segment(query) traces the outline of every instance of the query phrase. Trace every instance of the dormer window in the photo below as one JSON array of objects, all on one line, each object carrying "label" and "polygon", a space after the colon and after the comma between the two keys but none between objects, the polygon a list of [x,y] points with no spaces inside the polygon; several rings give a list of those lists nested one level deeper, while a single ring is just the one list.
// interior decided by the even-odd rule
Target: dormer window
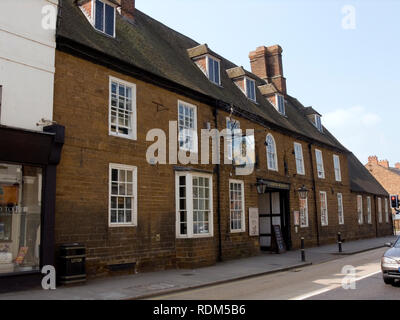
[{"label": "dormer window", "polygon": [[99,0],[95,0],[94,13],[94,26],[97,30],[110,36],[115,38],[115,7],[110,5],[105,2]]},{"label": "dormer window", "polygon": [[323,128],[322,126],[321,119],[320,115],[316,114],[315,115],[315,125],[317,129],[321,132],[323,132]]},{"label": "dormer window", "polygon": [[279,113],[283,115],[286,115],[285,108],[285,100],[283,95],[277,94],[276,95],[276,106]]},{"label": "dormer window", "polygon": [[245,93],[248,99],[252,100],[252,101],[256,102],[255,82],[255,81],[247,77],[245,77],[245,81],[246,83],[245,87],[246,89]]},{"label": "dormer window", "polygon": [[220,85],[220,61],[217,60],[211,57],[212,56],[207,56],[207,74],[210,81],[218,85]]}]

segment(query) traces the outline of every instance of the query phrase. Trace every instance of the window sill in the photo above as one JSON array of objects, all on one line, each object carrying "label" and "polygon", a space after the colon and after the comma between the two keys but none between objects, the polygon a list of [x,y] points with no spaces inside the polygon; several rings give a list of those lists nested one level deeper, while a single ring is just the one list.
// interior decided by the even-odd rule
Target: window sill
[{"label": "window sill", "polygon": [[130,228],[137,227],[137,225],[133,224],[109,224],[109,228],[117,228],[121,227],[126,228],[132,227]]},{"label": "window sill", "polygon": [[245,230],[230,230],[230,233],[235,234],[244,233],[247,231]]},{"label": "window sill", "polygon": [[201,235],[195,235],[189,236],[179,235],[178,234],[177,239],[191,239],[208,238],[212,238],[213,236],[213,234],[203,234]]},{"label": "window sill", "polygon": [[136,141],[137,139],[137,137],[135,136],[131,136],[127,135],[117,134],[109,132],[109,136],[121,138],[129,140]]}]

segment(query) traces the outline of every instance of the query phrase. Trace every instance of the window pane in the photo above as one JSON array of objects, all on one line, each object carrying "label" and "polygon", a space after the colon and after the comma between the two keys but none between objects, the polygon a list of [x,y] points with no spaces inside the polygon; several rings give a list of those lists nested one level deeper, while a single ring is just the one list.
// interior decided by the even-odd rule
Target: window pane
[{"label": "window pane", "polygon": [[108,5],[105,5],[105,33],[111,36],[114,36],[114,8]]},{"label": "window pane", "polygon": [[101,31],[104,31],[104,5],[101,1],[97,0],[96,0],[95,15],[95,28]]}]

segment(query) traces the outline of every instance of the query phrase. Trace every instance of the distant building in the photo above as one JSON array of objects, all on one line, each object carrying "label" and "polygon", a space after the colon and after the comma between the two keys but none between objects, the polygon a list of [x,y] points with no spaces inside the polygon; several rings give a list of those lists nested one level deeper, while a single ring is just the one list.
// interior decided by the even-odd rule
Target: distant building
[{"label": "distant building", "polygon": [[[368,159],[368,164],[365,165],[370,172],[379,182],[386,190],[389,194],[394,195],[400,195],[400,164],[398,161],[393,168],[391,167],[388,160],[381,160],[379,161],[377,156],[370,156]],[[400,230],[400,216],[398,215],[399,220],[396,219],[395,221],[396,230]],[[395,214],[395,210],[392,210],[392,213]]]}]

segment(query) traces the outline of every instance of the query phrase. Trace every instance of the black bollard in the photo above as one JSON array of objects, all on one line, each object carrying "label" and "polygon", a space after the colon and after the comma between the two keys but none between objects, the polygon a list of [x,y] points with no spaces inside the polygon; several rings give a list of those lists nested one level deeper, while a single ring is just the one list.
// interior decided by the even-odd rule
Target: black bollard
[{"label": "black bollard", "polygon": [[339,253],[343,252],[342,251],[342,247],[341,234],[342,233],[338,232],[338,245]]},{"label": "black bollard", "polygon": [[306,261],[305,254],[304,237],[301,237],[301,261],[304,262]]}]

